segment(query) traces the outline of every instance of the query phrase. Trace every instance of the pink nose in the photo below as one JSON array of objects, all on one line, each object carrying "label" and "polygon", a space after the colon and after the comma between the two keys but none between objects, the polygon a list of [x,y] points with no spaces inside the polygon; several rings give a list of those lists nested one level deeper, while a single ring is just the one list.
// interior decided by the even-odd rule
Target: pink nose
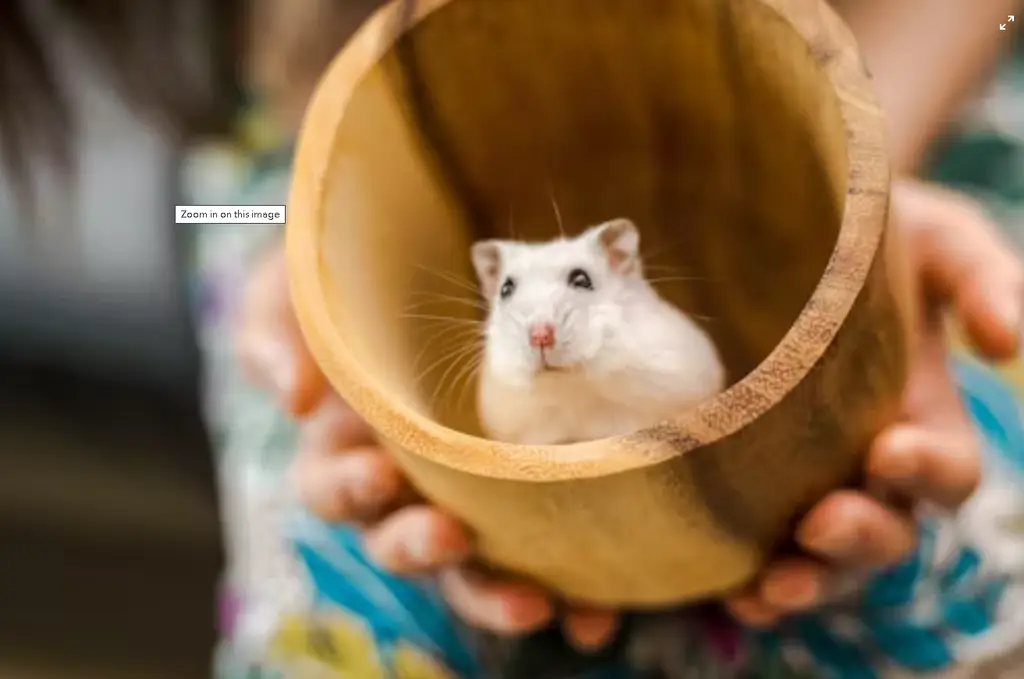
[{"label": "pink nose", "polygon": [[552,347],[555,343],[555,330],[553,325],[549,323],[540,323],[531,327],[529,336],[530,346],[537,348],[547,348]]}]

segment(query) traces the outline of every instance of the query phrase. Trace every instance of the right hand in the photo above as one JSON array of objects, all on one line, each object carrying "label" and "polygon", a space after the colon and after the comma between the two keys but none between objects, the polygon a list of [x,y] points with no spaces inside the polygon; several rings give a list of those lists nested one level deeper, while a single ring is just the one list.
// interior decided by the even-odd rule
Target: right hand
[{"label": "right hand", "polygon": [[[363,527],[366,548],[373,559],[395,573],[437,572],[443,596],[454,612],[474,626],[502,634],[520,634],[547,625],[555,616],[553,598],[543,589],[521,581],[488,577],[464,565],[473,549],[470,533],[459,521],[419,498],[389,456],[378,446],[371,428],[334,393],[311,357],[300,331],[290,302],[283,249],[276,245],[257,263],[248,282],[237,337],[237,352],[250,379],[274,393],[282,407],[300,421],[299,451],[291,471],[300,497],[306,507],[328,522],[355,522]],[[581,610],[569,612],[565,620],[566,635],[583,649],[601,645],[615,631],[616,616],[609,612]]]}]

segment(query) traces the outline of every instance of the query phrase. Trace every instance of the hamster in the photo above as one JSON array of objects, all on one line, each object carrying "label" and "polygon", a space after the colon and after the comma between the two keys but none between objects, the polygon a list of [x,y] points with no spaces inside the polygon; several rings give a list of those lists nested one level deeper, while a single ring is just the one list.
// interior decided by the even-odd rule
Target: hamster
[{"label": "hamster", "polygon": [[619,218],[591,227],[577,237],[534,243],[506,240],[485,240],[472,245],[471,258],[489,311],[484,327],[484,358],[477,390],[478,410],[485,433],[493,439],[520,444],[565,444],[629,433],[672,417],[723,390],[726,373],[712,340],[696,322],[660,296],[645,278],[639,250],[639,232],[631,220]]},{"label": "hamster", "polygon": [[[645,278],[637,227],[628,219],[618,218],[590,228],[577,237],[534,243],[509,240],[485,240],[472,245],[471,258],[488,311],[484,327],[484,353],[477,393],[479,417],[486,434],[494,439],[517,444],[564,444],[626,434],[670,418],[723,390],[727,376],[715,345],[701,327],[680,310],[662,298]],[[686,611],[629,615],[614,643],[595,656],[576,652],[563,640],[557,626],[515,640],[483,635],[483,655],[498,659],[496,674],[504,679],[564,679],[610,662],[622,661],[644,676],[687,677],[695,639],[683,640],[679,634],[691,628]]]}]

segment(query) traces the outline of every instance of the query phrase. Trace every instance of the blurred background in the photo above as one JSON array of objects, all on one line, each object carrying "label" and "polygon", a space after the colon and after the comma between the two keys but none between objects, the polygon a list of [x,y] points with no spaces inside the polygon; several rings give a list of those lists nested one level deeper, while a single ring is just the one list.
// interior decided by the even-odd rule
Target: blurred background
[{"label": "blurred background", "polygon": [[[366,0],[9,0],[0,13],[0,677],[270,677],[262,661],[274,618],[308,605],[302,574],[289,557],[281,521],[287,502],[282,476],[295,446],[295,429],[266,396],[246,383],[233,359],[230,332],[252,258],[278,238],[280,227],[173,225],[174,204],[284,204],[294,136],[316,79],[353,30],[380,2]],[[905,171],[929,176],[980,197],[1016,241],[1024,245],[1024,56],[1015,30],[999,31],[998,20],[1007,3],[981,0],[845,0],[836,3],[861,38],[886,102],[922,112],[917,125],[892,129]]]}]

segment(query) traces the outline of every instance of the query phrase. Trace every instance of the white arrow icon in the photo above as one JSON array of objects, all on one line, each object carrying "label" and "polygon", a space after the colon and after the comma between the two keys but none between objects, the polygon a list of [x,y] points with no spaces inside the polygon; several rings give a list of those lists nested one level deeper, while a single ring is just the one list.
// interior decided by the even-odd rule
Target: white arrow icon
[{"label": "white arrow icon", "polygon": [[1008,21],[1013,22],[1014,20],[1014,15],[1008,15]]},{"label": "white arrow icon", "polygon": [[1006,30],[1006,24],[1000,24],[999,26],[999,30],[1004,31]]}]

